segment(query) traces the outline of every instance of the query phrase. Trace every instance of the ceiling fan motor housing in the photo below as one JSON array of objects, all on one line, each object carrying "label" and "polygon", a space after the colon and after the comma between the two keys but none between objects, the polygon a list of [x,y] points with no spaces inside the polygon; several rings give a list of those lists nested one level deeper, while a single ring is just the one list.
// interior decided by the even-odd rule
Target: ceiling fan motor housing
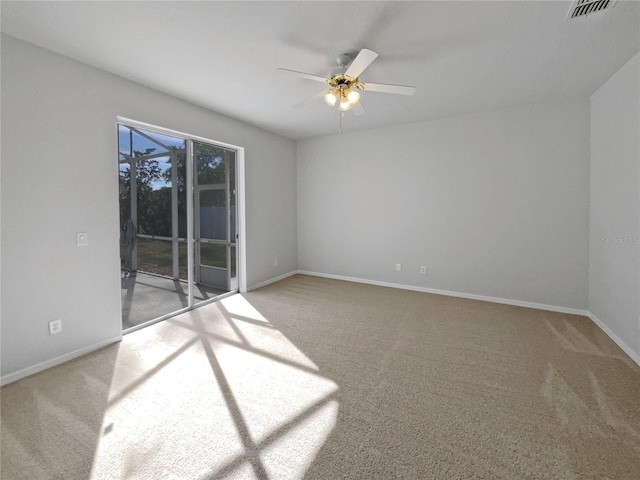
[{"label": "ceiling fan motor housing", "polygon": [[363,85],[357,80],[359,79],[343,74],[336,74],[326,81],[332,87],[339,90],[343,90],[348,89],[353,87],[363,90]]}]

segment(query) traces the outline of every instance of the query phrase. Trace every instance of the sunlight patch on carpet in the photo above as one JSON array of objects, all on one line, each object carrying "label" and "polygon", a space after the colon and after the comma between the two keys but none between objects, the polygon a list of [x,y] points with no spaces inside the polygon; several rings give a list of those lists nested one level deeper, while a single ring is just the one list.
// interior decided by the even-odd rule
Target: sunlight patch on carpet
[{"label": "sunlight patch on carpet", "polygon": [[335,426],[338,411],[337,384],[321,375],[318,367],[280,332],[240,294],[125,336],[121,346],[109,394],[109,404],[102,421],[102,432],[94,456],[91,479],[176,478],[238,478],[271,478],[276,471],[287,471],[287,478],[302,478]]}]

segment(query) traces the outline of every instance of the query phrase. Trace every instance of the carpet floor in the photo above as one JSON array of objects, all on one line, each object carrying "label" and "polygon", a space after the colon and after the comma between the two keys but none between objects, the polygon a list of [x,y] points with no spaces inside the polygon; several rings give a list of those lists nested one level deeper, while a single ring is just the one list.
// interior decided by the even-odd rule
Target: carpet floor
[{"label": "carpet floor", "polygon": [[640,368],[586,317],[298,275],[247,294],[234,296],[127,335],[122,342],[1,388],[1,479],[396,479],[640,479]]}]

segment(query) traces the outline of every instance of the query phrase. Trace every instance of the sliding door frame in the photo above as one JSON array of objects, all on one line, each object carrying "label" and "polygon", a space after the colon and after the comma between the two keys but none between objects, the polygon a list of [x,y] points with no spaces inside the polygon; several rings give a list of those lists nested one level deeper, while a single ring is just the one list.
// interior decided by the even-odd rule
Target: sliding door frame
[{"label": "sliding door frame", "polygon": [[[119,116],[117,116],[117,125],[121,124],[128,127],[150,131],[156,133],[184,139],[186,150],[186,176],[185,180],[188,187],[187,194],[187,257],[188,279],[188,306],[131,328],[127,329],[125,333],[129,333],[174,316],[232,295],[236,293],[246,293],[247,289],[246,270],[245,205],[245,159],[243,147],[158,126]],[[237,288],[229,292],[194,304],[194,264],[195,233],[194,228],[194,197],[195,191],[194,176],[193,141],[214,145],[236,151],[236,262]]]}]

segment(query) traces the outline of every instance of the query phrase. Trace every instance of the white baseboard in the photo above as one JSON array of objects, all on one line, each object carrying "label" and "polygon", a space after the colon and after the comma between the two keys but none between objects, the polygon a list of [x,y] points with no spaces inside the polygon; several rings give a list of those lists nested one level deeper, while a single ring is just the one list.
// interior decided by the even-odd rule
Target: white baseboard
[{"label": "white baseboard", "polygon": [[477,300],[543,310],[584,316],[588,316],[589,312],[585,310],[521,301],[481,295],[451,291],[393,283],[344,276],[306,271],[299,271],[296,273],[307,275],[334,279],[347,281],[401,289],[441,295]]},{"label": "white baseboard", "polygon": [[634,362],[640,366],[640,355],[632,349],[613,332],[606,324],[593,314],[590,312],[588,312],[588,317],[616,343]]},{"label": "white baseboard", "polygon": [[111,344],[122,340],[122,334],[110,338],[89,346],[80,349],[28,367],[13,373],[5,375],[0,378],[0,385],[5,385],[55,366],[59,365],[68,361],[89,353]]},{"label": "white baseboard", "polygon": [[[309,271],[297,270],[272,278],[249,287],[246,291],[251,291],[285,279],[294,275],[299,274],[366,284],[443,295],[490,302],[563,313],[585,316],[590,319],[626,353],[634,362],[640,366],[640,355],[633,350],[623,341],[603,322],[589,311],[564,307],[472,294],[392,283]],[[89,346],[0,377],[0,386],[5,385],[94,351],[103,347],[122,340],[122,334]]]},{"label": "white baseboard", "polygon": [[296,270],[293,271],[273,278],[248,287],[246,291],[248,292],[268,285],[285,279],[298,273],[300,273]]}]

